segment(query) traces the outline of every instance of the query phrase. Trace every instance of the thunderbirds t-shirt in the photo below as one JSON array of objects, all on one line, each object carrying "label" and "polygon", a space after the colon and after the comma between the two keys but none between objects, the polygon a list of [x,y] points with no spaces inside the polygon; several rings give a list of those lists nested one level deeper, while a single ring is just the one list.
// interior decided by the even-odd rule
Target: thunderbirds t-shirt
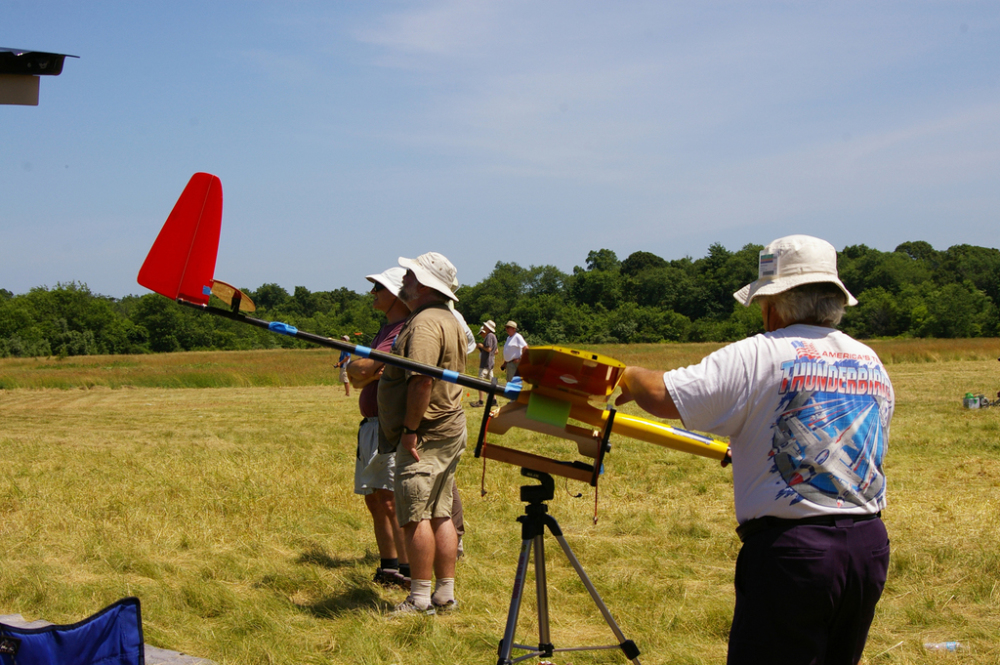
[{"label": "thunderbirds t-shirt", "polygon": [[733,343],[707,356],[701,363],[664,373],[664,381],[687,428],[730,437],[732,451],[736,516],[739,522],[767,515],[792,519],[825,514],[868,514],[880,511],[885,506],[885,481],[883,463],[894,405],[893,387],[879,358],[869,347],[834,329],[798,324]]}]

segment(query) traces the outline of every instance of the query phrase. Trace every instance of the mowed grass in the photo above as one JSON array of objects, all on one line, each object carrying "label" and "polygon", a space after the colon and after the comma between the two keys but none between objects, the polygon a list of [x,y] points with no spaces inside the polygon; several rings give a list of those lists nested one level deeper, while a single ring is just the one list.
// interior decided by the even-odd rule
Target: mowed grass
[{"label": "mowed grass", "polygon": [[[352,493],[357,404],[336,382],[334,352],[303,350],[54,360],[0,359],[0,512],[0,611],[58,622],[73,622],[128,594],[141,598],[146,641],[221,663],[494,663],[506,617],[521,540],[519,486],[528,483],[515,468],[490,461],[485,471],[469,450],[459,470],[467,523],[466,556],[457,569],[460,612],[446,616],[391,619],[386,614],[404,592],[383,590],[369,582],[378,559],[364,501]],[[999,663],[1000,654],[1000,409],[964,410],[960,400],[966,392],[994,395],[1000,387],[1000,341],[885,342],[874,345],[887,361],[898,396],[888,460],[889,504],[885,517],[894,546],[889,579],[866,650],[867,663]],[[638,643],[643,663],[723,663],[732,605],[732,572],[740,544],[733,531],[731,472],[715,462],[615,436],[597,498],[588,486],[558,478],[550,510],[626,636]],[[553,642],[559,647],[616,642],[553,538],[545,538]],[[667,368],[695,361],[716,345],[649,345],[592,349],[627,362]],[[495,442],[562,459],[573,459],[575,446],[516,430]],[[530,573],[516,641],[537,642],[534,585]],[[556,653],[557,665],[626,662],[619,652]],[[923,651],[923,641],[961,640],[968,649],[941,657]],[[478,434],[479,411],[469,410],[470,436]]]}]

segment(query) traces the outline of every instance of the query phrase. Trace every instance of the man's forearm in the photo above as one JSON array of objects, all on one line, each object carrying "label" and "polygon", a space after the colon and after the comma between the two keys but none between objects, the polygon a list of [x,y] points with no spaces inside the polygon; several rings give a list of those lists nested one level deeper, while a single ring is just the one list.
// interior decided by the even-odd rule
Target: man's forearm
[{"label": "man's forearm", "polygon": [[407,386],[407,405],[403,425],[410,429],[417,429],[421,422],[430,402],[433,379],[429,377],[420,375],[415,375],[409,379]]},{"label": "man's forearm", "polygon": [[662,371],[652,370],[634,366],[626,368],[620,384],[623,391],[623,397],[634,399],[639,407],[651,414],[668,419],[680,419],[680,414],[674,402],[665,385]]}]

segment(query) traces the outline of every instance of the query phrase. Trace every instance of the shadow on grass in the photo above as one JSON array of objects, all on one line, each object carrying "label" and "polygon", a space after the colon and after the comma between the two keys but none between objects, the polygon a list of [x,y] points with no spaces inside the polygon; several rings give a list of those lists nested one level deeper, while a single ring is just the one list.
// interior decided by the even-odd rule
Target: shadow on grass
[{"label": "shadow on grass", "polygon": [[313,603],[298,605],[300,609],[320,619],[334,619],[346,614],[355,613],[359,610],[374,610],[385,613],[391,610],[394,604],[382,599],[375,590],[363,582],[362,584],[345,589],[342,594],[321,599]]},{"label": "shadow on grass", "polygon": [[335,558],[330,556],[322,548],[312,548],[302,553],[294,562],[298,564],[315,565],[328,569],[333,570],[356,565],[359,563],[366,563],[373,564],[378,563],[379,559],[378,555],[370,551],[366,551],[365,557],[341,558]]},{"label": "shadow on grass", "polygon": [[384,612],[391,610],[395,604],[382,599],[373,584],[368,567],[373,571],[379,562],[378,554],[367,550],[363,557],[335,558],[319,547],[311,547],[300,555],[294,562],[301,565],[313,565],[332,570],[349,568],[343,578],[344,589],[342,593],[324,598],[311,603],[297,604],[300,609],[318,618],[330,619],[361,610],[373,610]]}]

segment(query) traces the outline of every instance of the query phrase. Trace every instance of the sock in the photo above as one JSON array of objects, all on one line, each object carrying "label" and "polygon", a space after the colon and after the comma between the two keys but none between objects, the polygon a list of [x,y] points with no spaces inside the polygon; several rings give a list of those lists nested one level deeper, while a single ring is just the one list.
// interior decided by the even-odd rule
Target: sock
[{"label": "sock", "polygon": [[380,565],[381,569],[386,570],[398,570],[399,567],[398,558],[394,558],[388,559],[383,557],[380,561]]},{"label": "sock", "polygon": [[399,572],[405,577],[410,578],[410,565],[407,563],[399,564]]},{"label": "sock", "polygon": [[437,605],[444,605],[449,601],[454,600],[454,578],[441,578],[437,580],[435,591],[433,595],[433,602]]},{"label": "sock", "polygon": [[417,607],[424,608],[431,606],[431,588],[432,584],[431,580],[421,580],[411,579],[410,598]]}]

